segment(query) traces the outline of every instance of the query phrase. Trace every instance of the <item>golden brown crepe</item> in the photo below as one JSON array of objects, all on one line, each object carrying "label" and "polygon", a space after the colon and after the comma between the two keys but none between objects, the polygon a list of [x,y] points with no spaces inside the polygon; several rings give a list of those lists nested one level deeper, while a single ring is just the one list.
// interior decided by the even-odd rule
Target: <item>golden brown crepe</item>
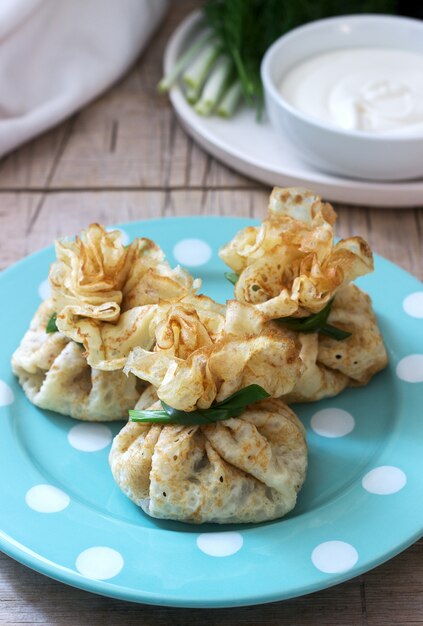
[{"label": "golden brown crepe", "polygon": [[[192,426],[128,423],[114,440],[109,459],[114,478],[125,494],[151,516],[194,523],[212,522],[219,523],[236,523],[259,522],[283,516],[295,506],[297,494],[304,481],[307,464],[307,453],[304,429],[294,413],[281,400],[265,400],[250,407],[239,417],[204,426]],[[150,387],[141,398],[137,408],[148,408],[155,397]],[[160,408],[159,403],[151,404],[151,409]]]},{"label": "golden brown crepe", "polygon": [[[294,507],[298,491],[303,483],[307,464],[307,454],[303,427],[289,408],[279,400],[266,400],[247,407],[241,416],[203,426],[193,426],[128,423],[114,441],[110,457],[110,463],[115,480],[125,494],[152,516],[195,523],[210,522],[224,523],[257,522],[281,517]],[[136,408],[158,410],[162,407],[157,398],[178,410],[188,412],[198,409],[206,409],[250,385],[258,384],[274,397],[290,393],[300,375],[302,366],[299,356],[300,344],[275,324],[264,324],[251,305],[231,302],[212,333],[210,321],[190,335],[193,313],[186,328],[186,341],[180,342],[187,319],[182,302],[173,311],[171,324],[168,318],[157,334],[155,346],[151,351],[138,346],[131,351],[124,370],[151,384],[141,398]]]},{"label": "golden brown crepe", "polygon": [[101,306],[95,311],[89,309],[90,305],[82,307],[71,305],[64,308],[57,318],[57,326],[63,334],[84,346],[88,363],[93,367],[104,370],[114,370],[123,368],[131,350],[138,347],[148,350],[159,349],[165,352],[187,349],[192,350],[207,342],[220,333],[224,322],[224,307],[205,296],[190,294],[182,298],[134,307],[120,314],[117,320],[112,323],[105,319]]},{"label": "golden brown crepe", "polygon": [[[185,316],[182,331],[173,341],[181,346],[202,340],[188,323],[190,316],[198,320],[197,327],[207,323],[211,333],[218,332],[220,311],[223,307],[194,294],[200,283],[179,267],[172,270],[165,261],[162,251],[149,239],[137,239],[127,247],[122,244],[119,231],[109,232],[97,224],[92,224],[74,241],[60,241],[56,243],[57,260],[51,266],[49,277],[53,295],[39,309],[12,360],[12,366],[29,399],[38,406],[85,420],[103,420],[126,419],[128,410],[134,406],[144,385],[133,376],[126,377],[122,371],[126,358],[134,345],[142,345],[151,349],[157,341],[171,351],[169,328],[176,329],[174,310],[183,307]],[[58,332],[46,333],[47,324],[53,313],[57,314],[56,324]],[[198,306],[194,311],[192,302],[194,298]],[[185,305],[179,304],[186,297]]]},{"label": "golden brown crepe", "polygon": [[134,407],[144,386],[135,376],[125,376],[122,371],[102,371],[91,368],[87,363],[83,348],[60,333],[46,333],[46,325],[54,310],[50,299],[40,305],[19,347],[12,356],[12,368],[30,401],[41,408],[51,410],[80,420],[93,421],[107,421],[127,419],[128,410]]},{"label": "golden brown crepe", "polygon": [[239,276],[235,289],[235,297],[242,303],[247,303],[254,308],[254,316],[248,308],[243,316],[253,320],[256,328],[286,317],[307,317],[320,311],[334,298],[327,322],[353,334],[349,338],[337,341],[317,332],[306,334],[285,330],[290,337],[300,342],[303,371],[293,390],[283,397],[288,401],[312,401],[337,394],[346,387],[366,384],[374,374],[387,366],[387,355],[369,297],[349,282],[373,270],[373,256],[366,242],[358,236],[335,242],[333,228],[336,218],[333,208],[310,191],[296,188],[286,189],[275,188],[270,197],[269,214],[260,227],[250,227],[239,232],[232,241],[221,249],[220,256]]},{"label": "golden brown crepe", "polygon": [[57,261],[52,265],[50,272],[53,305],[57,315],[56,326],[65,336],[84,346],[88,364],[98,369],[111,371],[122,368],[131,349],[137,346],[150,350],[156,345],[162,349],[169,342],[174,328],[181,334],[175,341],[190,344],[201,340],[210,332],[212,336],[219,332],[223,321],[224,307],[203,296],[195,295],[201,281],[192,279],[189,273],[179,267],[171,269],[167,263],[161,250],[149,239],[137,239],[127,247],[122,246],[118,231],[108,232],[98,225],[93,224],[73,242],[61,241],[56,244]]},{"label": "golden brown crepe", "polygon": [[235,296],[238,301],[254,304],[267,320],[289,316],[303,316],[320,311],[329,301],[340,287],[373,270],[373,257],[368,245],[360,236],[341,240],[335,244],[333,226],[337,217],[332,207],[310,191],[298,188],[281,189],[275,188],[270,197],[268,216],[259,227],[249,227],[238,232],[231,242],[220,250],[220,257],[239,277],[235,287]]},{"label": "golden brown crepe", "polygon": [[122,245],[120,231],[107,231],[99,224],[92,224],[73,241],[60,240],[55,243],[57,261],[51,265],[49,276],[56,313],[61,313],[66,307],[78,307],[78,315],[85,311],[87,317],[110,322],[118,319],[120,313],[138,306],[157,303],[161,300],[175,299],[196,291],[202,281],[194,281],[190,274],[178,266],[172,270],[164,258],[164,254],[154,242],[145,238],[137,238],[128,246]]},{"label": "golden brown crepe", "polygon": [[256,328],[255,335],[250,332],[255,325],[253,315],[249,321],[246,315],[240,322],[239,317],[243,315],[245,307],[240,307],[235,304],[228,309],[231,313],[230,318],[225,321],[225,328],[219,336],[204,344],[191,352],[187,351],[174,353],[157,349],[148,351],[140,347],[133,348],[127,360],[124,371],[133,373],[142,380],[150,383],[156,388],[159,399],[177,409],[190,412],[196,408],[209,408],[214,401],[220,401],[251,384],[257,384],[264,388],[273,398],[290,393],[299,377],[302,367],[299,355],[299,345],[297,341],[289,337],[285,330],[275,324]]},{"label": "golden brown crepe", "polygon": [[352,333],[346,340],[338,341],[317,333],[292,333],[301,343],[301,359],[305,368],[294,388],[283,400],[289,402],[314,401],[326,397],[336,395],[348,386],[361,386],[367,384],[373,376],[387,365],[388,360],[386,351],[369,296],[353,284],[339,288],[327,322]]}]

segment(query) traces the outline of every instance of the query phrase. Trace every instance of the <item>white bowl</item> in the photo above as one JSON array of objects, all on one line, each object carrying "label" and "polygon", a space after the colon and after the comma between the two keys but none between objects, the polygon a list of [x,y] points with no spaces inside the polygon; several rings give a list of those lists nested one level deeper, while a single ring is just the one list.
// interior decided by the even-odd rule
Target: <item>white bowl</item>
[{"label": "white bowl", "polygon": [[417,20],[385,15],[356,15],[324,19],[300,27],[281,37],[269,49],[262,60],[261,71],[267,112],[272,125],[277,132],[283,129],[303,153],[304,158],[320,169],[351,177],[378,180],[406,180],[423,176],[423,133],[409,136],[374,134],[368,132],[345,130],[307,116],[288,103],[279,92],[278,88],[283,77],[293,66],[316,55],[336,49],[368,47],[394,48],[423,54],[423,23]]}]

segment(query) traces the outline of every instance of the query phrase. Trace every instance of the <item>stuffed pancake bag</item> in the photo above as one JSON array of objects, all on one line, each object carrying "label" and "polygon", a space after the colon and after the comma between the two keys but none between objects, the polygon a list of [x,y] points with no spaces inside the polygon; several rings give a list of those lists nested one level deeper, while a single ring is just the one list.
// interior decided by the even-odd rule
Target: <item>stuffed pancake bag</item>
[{"label": "stuffed pancake bag", "polygon": [[252,304],[264,323],[273,319],[301,343],[301,356],[304,366],[303,371],[293,390],[285,397],[290,401],[312,401],[337,394],[348,386],[364,385],[387,364],[387,355],[369,297],[350,282],[358,277],[373,271],[373,257],[368,245],[361,237],[353,237],[335,242],[333,228],[336,218],[333,208],[310,191],[298,188],[281,189],[275,188],[270,196],[268,217],[257,227],[250,227],[238,232],[234,239],[221,249],[220,256],[236,274],[235,297],[241,302]]},{"label": "stuffed pancake bag", "polygon": [[327,320],[331,325],[349,332],[350,336],[342,340],[337,340],[320,333],[294,333],[301,346],[301,357],[304,367],[303,371],[292,391],[284,398],[287,403],[313,401],[340,393],[344,388],[366,385],[374,375],[387,365],[387,355],[371,303],[370,297],[356,286],[351,284],[339,288]]},{"label": "stuffed pancake bag", "polygon": [[[125,494],[151,516],[194,523],[212,522],[221,523],[258,522],[282,517],[295,506],[297,494],[304,481],[307,464],[307,451],[303,426],[285,403],[273,398],[289,392],[294,386],[302,367],[297,343],[282,330],[271,325],[256,335],[252,333],[256,315],[244,316],[244,309],[235,302],[226,318],[224,332],[191,352],[133,349],[125,369],[150,384],[135,407],[150,419],[165,414],[162,407],[170,405],[183,422],[159,423],[130,421],[115,438],[110,455],[110,464],[115,480]],[[264,399],[229,410],[225,419],[214,420],[208,416],[217,414],[246,391],[258,385]]]},{"label": "stuffed pancake bag", "polygon": [[[97,421],[127,419],[127,411],[135,405],[145,385],[133,375],[125,376],[122,371],[123,364],[133,345],[139,345],[139,335],[146,346],[153,346],[155,339],[155,326],[164,314],[157,303],[173,298],[179,298],[192,293],[197,286],[189,275],[179,268],[171,269],[165,261],[162,251],[149,239],[137,239],[127,247],[122,244],[119,231],[108,232],[98,224],[93,224],[73,241],[57,241],[56,246],[57,261],[51,265],[49,277],[53,295],[40,305],[19,347],[12,357],[12,367],[29,399],[39,407],[59,412],[81,420]],[[103,356],[113,354],[112,362],[102,367]]]},{"label": "stuffed pancake bag", "polygon": [[127,377],[120,371],[105,372],[91,368],[87,363],[83,347],[58,332],[46,334],[46,327],[55,310],[50,301],[45,301],[39,308],[33,318],[21,344],[12,357],[12,368],[30,401],[41,408],[50,410],[82,420],[95,421],[103,421],[126,419],[128,409],[133,407],[139,398],[142,387],[133,376]]}]

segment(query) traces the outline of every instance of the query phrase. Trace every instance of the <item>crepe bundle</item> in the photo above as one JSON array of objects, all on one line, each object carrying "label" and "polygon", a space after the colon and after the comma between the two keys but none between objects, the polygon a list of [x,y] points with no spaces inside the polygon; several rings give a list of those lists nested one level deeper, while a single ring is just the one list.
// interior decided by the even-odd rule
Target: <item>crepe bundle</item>
[{"label": "crepe bundle", "polygon": [[[257,403],[246,409],[241,416],[212,424],[200,426],[146,424],[129,422],[114,440],[110,455],[110,464],[115,480],[125,494],[148,514],[154,517],[194,523],[238,523],[259,522],[282,517],[295,506],[298,492],[304,481],[307,465],[307,451],[303,426],[293,412],[280,400],[269,399]],[[160,409],[159,402],[149,405],[154,398],[153,388],[148,388],[138,405],[139,408]]]},{"label": "crepe bundle", "polygon": [[[176,301],[186,296],[192,296],[200,283],[179,267],[172,270],[165,261],[162,251],[149,239],[137,239],[127,247],[122,244],[119,231],[108,232],[98,224],[93,224],[73,241],[60,241],[56,243],[57,261],[51,265],[49,277],[53,295],[41,305],[21,343],[12,358],[12,367],[29,399],[38,406],[88,421],[126,419],[128,409],[133,408],[144,385],[133,376],[127,377],[121,370],[133,345],[143,342],[151,348],[156,339],[155,330],[169,313],[170,300]],[[58,315],[55,321],[57,332],[47,333],[46,328],[52,314]]]},{"label": "crepe bundle", "polygon": [[301,345],[301,357],[304,367],[303,372],[292,391],[284,398],[287,403],[313,401],[336,395],[347,387],[366,385],[374,375],[387,365],[387,355],[372,307],[370,297],[354,285],[347,285],[338,290],[327,321],[335,326],[349,331],[352,335],[340,342],[318,333],[295,333]]},{"label": "crepe bundle", "polygon": [[57,261],[52,264],[49,275],[53,299],[57,314],[76,306],[79,315],[102,321],[116,322],[120,313],[138,306],[157,303],[161,300],[169,300],[181,297],[197,289],[201,283],[194,280],[188,273],[178,266],[172,270],[164,258],[164,254],[154,242],[145,238],[137,238],[128,246],[122,245],[120,231],[109,232],[97,224],[92,224],[73,241],[60,240],[55,243]]},{"label": "crepe bundle", "polygon": [[87,363],[83,348],[78,344],[70,340],[60,332],[46,333],[46,326],[54,311],[53,303],[49,300],[41,304],[30,324],[30,327],[12,358],[12,368],[30,401],[41,408],[58,412],[80,420],[93,421],[106,421],[126,419],[129,409],[133,408],[139,398],[143,385],[133,376],[126,377],[120,370],[111,372],[92,369]]},{"label": "crepe bundle", "polygon": [[243,308],[233,304],[226,312],[224,327],[219,335],[203,341],[203,345],[192,351],[168,350],[159,349],[147,350],[141,347],[134,348],[129,355],[124,370],[153,385],[157,392],[158,398],[178,410],[189,411],[208,408],[215,402],[219,402],[251,384],[258,384],[272,397],[284,396],[293,389],[303,368],[299,355],[299,343],[294,339],[289,337],[286,332],[275,324],[256,328],[254,335],[250,332],[255,326],[254,314],[249,319]]},{"label": "crepe bundle", "polygon": [[276,320],[282,325],[285,318],[298,320],[319,313],[326,307],[331,307],[327,322],[352,335],[340,341],[325,336],[320,332],[307,333],[287,331],[296,336],[302,345],[301,355],[304,365],[304,370],[293,391],[286,397],[290,401],[312,401],[337,394],[347,386],[366,384],[374,374],[387,366],[387,355],[371,304],[370,298],[350,283],[356,278],[373,270],[373,258],[368,244],[359,236],[335,242],[333,228],[336,218],[333,208],[310,191],[297,188],[283,189],[275,188],[270,197],[268,216],[259,227],[250,227],[240,231],[233,240],[221,249],[220,256],[239,277],[235,285],[235,297],[241,302],[252,304],[264,324],[270,320]]},{"label": "crepe bundle", "polygon": [[[303,484],[307,463],[307,452],[303,427],[293,412],[281,400],[267,399],[247,407],[239,416],[204,425],[158,424],[129,422],[114,440],[110,456],[110,463],[115,480],[125,494],[151,516],[195,523],[211,522],[224,523],[258,522],[283,516],[294,507],[298,491]],[[152,384],[143,394],[136,408],[157,411],[163,407],[158,399],[176,409],[188,413],[206,410],[251,385],[259,385],[273,397],[285,394],[292,390],[301,372],[299,345],[277,326],[259,327],[254,314],[249,318],[244,307],[235,302],[229,304],[221,332],[214,336],[203,336],[202,343],[192,349],[166,349],[158,342],[152,352],[139,347],[131,352],[124,370]]]},{"label": "crepe bundle", "polygon": [[103,311],[102,305],[96,310],[88,305],[80,307],[74,305],[66,307],[57,317],[57,326],[65,335],[84,346],[88,365],[104,370],[115,370],[123,368],[132,349],[140,347],[150,351],[155,346],[165,352],[173,352],[179,348],[192,350],[218,334],[223,326],[224,320],[224,307],[205,296],[189,293],[188,295],[168,301],[164,300],[156,304],[148,304],[134,307],[120,314],[117,320],[112,323],[101,318]]}]

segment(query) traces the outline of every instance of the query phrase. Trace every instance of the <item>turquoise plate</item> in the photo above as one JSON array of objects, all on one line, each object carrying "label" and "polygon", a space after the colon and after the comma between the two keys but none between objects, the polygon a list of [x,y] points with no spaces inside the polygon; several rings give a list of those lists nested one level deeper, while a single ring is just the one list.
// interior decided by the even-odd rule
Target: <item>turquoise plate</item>
[{"label": "turquoise plate", "polygon": [[[295,407],[306,428],[309,448],[309,471],[295,510],[283,520],[258,525],[221,527],[214,525],[200,527],[151,519],[124,496],[113,481],[107,460],[111,439],[122,424],[86,424],[36,408],[27,401],[10,370],[10,356],[19,343],[38,304],[47,292],[46,276],[54,251],[49,247],[0,274],[2,353],[0,376],[0,446],[1,470],[0,549],[20,562],[55,579],[92,592],[136,602],[187,607],[227,607],[275,601],[317,591],[363,573],[397,554],[421,536],[423,525],[423,414],[423,291],[421,282],[386,260],[377,257],[375,273],[357,282],[371,294],[389,353],[390,366],[363,388],[349,389],[336,398]],[[153,238],[164,249],[171,264],[179,262],[203,279],[204,293],[223,302],[232,295],[231,285],[223,279],[224,265],[217,256],[218,249],[241,228],[255,223],[247,219],[212,217],[188,217],[132,223],[121,227],[130,239],[137,235]]]}]

